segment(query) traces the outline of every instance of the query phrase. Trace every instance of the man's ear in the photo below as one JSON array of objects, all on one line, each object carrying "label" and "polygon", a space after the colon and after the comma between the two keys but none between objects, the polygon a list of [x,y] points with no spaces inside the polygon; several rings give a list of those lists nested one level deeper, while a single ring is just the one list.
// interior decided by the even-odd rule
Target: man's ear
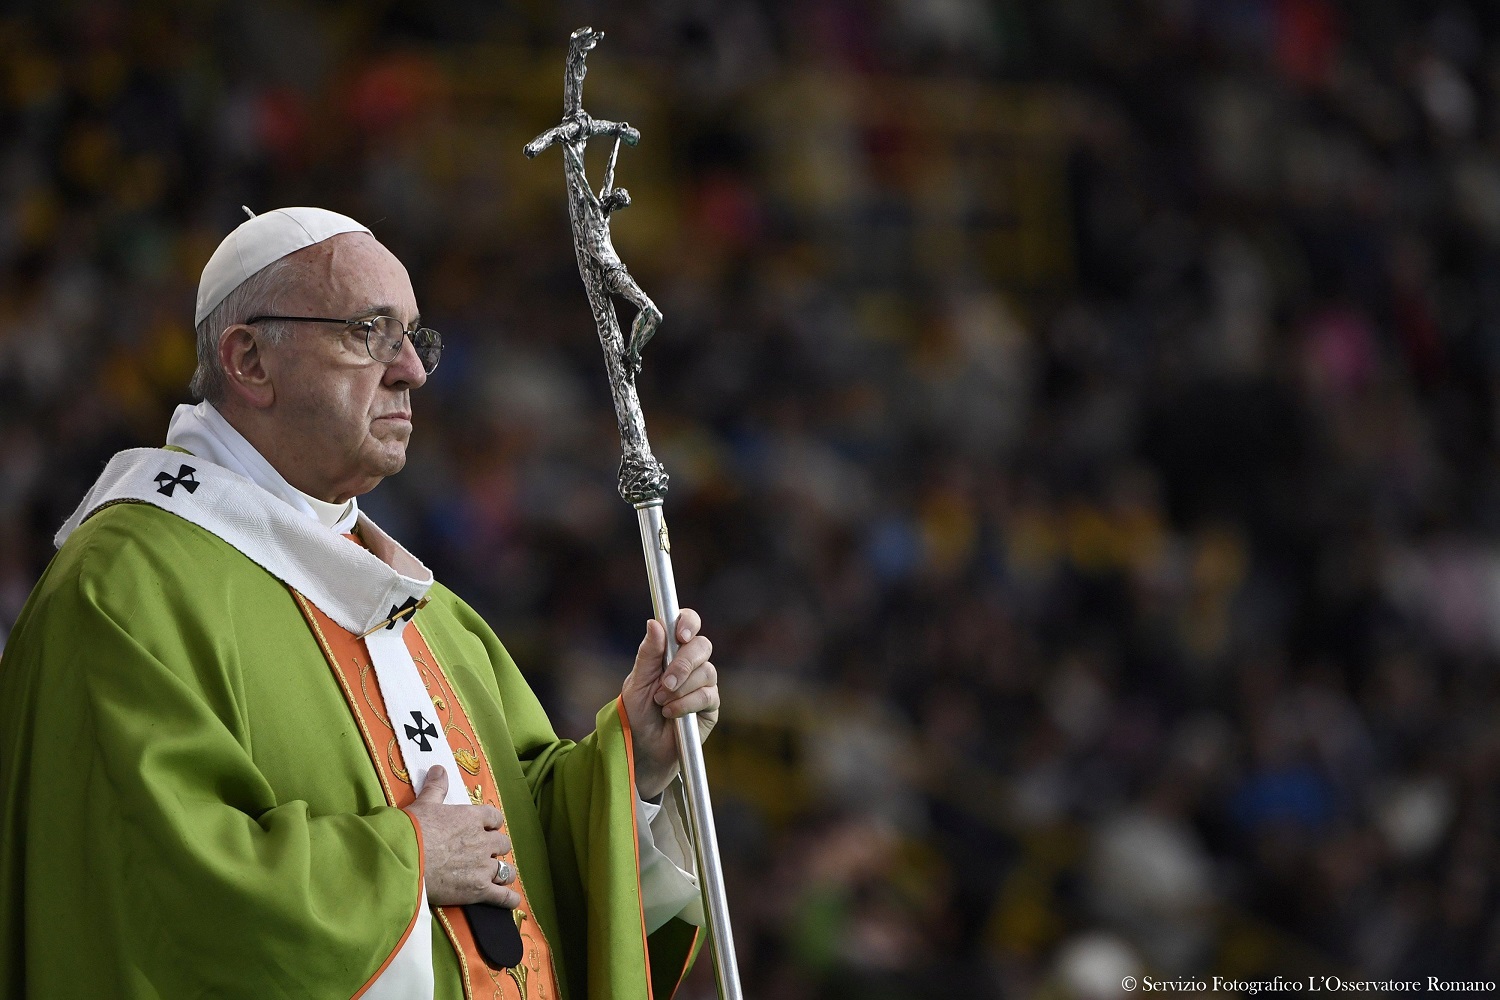
[{"label": "man's ear", "polygon": [[225,328],[218,343],[218,356],[225,375],[227,395],[255,409],[265,409],[275,402],[274,386],[266,368],[256,328],[242,323]]}]

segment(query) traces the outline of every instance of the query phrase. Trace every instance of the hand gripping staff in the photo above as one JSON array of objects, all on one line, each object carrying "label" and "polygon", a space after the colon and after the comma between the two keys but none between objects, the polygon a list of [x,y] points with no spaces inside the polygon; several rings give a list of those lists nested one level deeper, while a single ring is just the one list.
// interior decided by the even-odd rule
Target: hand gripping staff
[{"label": "hand gripping staff", "polygon": [[[595,120],[581,106],[586,57],[604,35],[585,26],[571,34],[565,69],[563,121],[526,145],[525,156],[533,158],[553,144],[562,145],[570,222],[579,268],[603,348],[623,450],[617,489],[636,510],[655,615],[666,629],[667,643],[664,665],[679,651],[674,625],[679,612],[663,506],[669,477],[651,451],[635,384],[641,365],[641,350],[654,333],[663,315],[636,283],[615,250],[610,237],[610,214],[630,204],[629,192],[613,182],[621,142],[635,147],[641,134],[626,123]],[[676,719],[677,738],[719,997],[723,1000],[742,1000],[713,814],[696,714]],[[593,192],[585,172],[584,157],[589,138],[603,135],[615,138],[599,193]],[[609,295],[620,295],[638,308],[627,342],[623,336]]]}]

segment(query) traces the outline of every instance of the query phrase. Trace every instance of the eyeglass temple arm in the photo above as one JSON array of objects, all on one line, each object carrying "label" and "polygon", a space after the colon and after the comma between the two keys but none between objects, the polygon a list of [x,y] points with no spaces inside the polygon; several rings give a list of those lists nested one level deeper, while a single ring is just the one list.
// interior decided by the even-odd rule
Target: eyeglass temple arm
[{"label": "eyeglass temple arm", "polygon": [[288,316],[272,315],[260,315],[245,321],[246,325],[268,320],[277,321],[290,321],[336,323],[346,325],[363,321],[337,318]]}]

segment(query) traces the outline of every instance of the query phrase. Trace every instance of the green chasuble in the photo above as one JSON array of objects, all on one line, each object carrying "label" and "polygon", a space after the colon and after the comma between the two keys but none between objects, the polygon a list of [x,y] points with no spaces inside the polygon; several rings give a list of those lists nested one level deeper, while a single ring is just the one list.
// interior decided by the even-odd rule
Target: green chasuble
[{"label": "green chasuble", "polygon": [[[222,539],[163,509],[118,502],[85,521],[54,558],[23,611],[0,662],[0,998],[157,997],[333,998],[354,996],[396,949],[416,910],[421,874],[418,838],[409,816],[389,805],[339,685],[287,587]],[[449,591],[436,585],[415,620],[465,706],[498,781],[514,849],[537,918],[551,944],[560,987],[572,999],[670,997],[689,958],[695,928],[674,919],[651,936],[643,941],[626,736],[615,704],[600,711],[597,731],[578,744],[558,739],[517,666],[478,615]],[[458,962],[437,920],[430,923],[437,998],[462,997]]]}]

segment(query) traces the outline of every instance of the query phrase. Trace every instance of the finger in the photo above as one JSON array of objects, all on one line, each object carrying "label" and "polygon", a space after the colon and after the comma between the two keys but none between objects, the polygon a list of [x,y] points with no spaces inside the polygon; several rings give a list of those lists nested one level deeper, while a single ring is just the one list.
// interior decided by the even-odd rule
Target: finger
[{"label": "finger", "polygon": [[672,666],[685,666],[689,669],[695,668],[710,658],[713,648],[712,642],[705,635],[698,635],[680,647],[672,662]]},{"label": "finger", "polygon": [[492,806],[479,806],[482,825],[485,830],[497,830],[501,828],[504,822],[504,816],[501,810]]},{"label": "finger", "polygon": [[491,881],[499,885],[510,885],[517,880],[518,872],[514,863],[501,858],[497,863],[496,871],[492,877]]},{"label": "finger", "polygon": [[662,707],[663,716],[669,718],[677,718],[688,714],[713,711],[719,708],[720,702],[717,685],[698,689]]},{"label": "finger", "polygon": [[511,852],[513,845],[511,840],[507,835],[500,833],[488,833],[483,845],[492,859],[497,856],[507,855]]},{"label": "finger", "polygon": [[427,771],[422,788],[416,797],[416,801],[425,804],[439,804],[445,799],[448,788],[448,781],[445,769],[442,765],[434,765]]},{"label": "finger", "polygon": [[712,652],[712,643],[707,637],[700,635],[681,647],[664,672],[661,685],[669,692],[674,691],[681,687],[684,680],[692,671],[708,660]]},{"label": "finger", "polygon": [[518,891],[506,886],[491,883],[484,891],[479,901],[507,909],[513,910],[521,905],[521,897]]},{"label": "finger", "polygon": [[695,610],[688,608],[683,608],[679,613],[676,624],[678,642],[685,643],[692,639],[701,629],[701,618]]},{"label": "finger", "polygon": [[640,680],[651,682],[661,671],[666,649],[666,635],[664,627],[653,618],[646,622],[646,634],[639,648],[632,672]]},{"label": "finger", "polygon": [[665,678],[655,697],[658,704],[663,705],[704,687],[717,685],[717,671],[712,663],[706,661],[695,667],[675,688],[667,682],[675,679],[670,677]]}]

